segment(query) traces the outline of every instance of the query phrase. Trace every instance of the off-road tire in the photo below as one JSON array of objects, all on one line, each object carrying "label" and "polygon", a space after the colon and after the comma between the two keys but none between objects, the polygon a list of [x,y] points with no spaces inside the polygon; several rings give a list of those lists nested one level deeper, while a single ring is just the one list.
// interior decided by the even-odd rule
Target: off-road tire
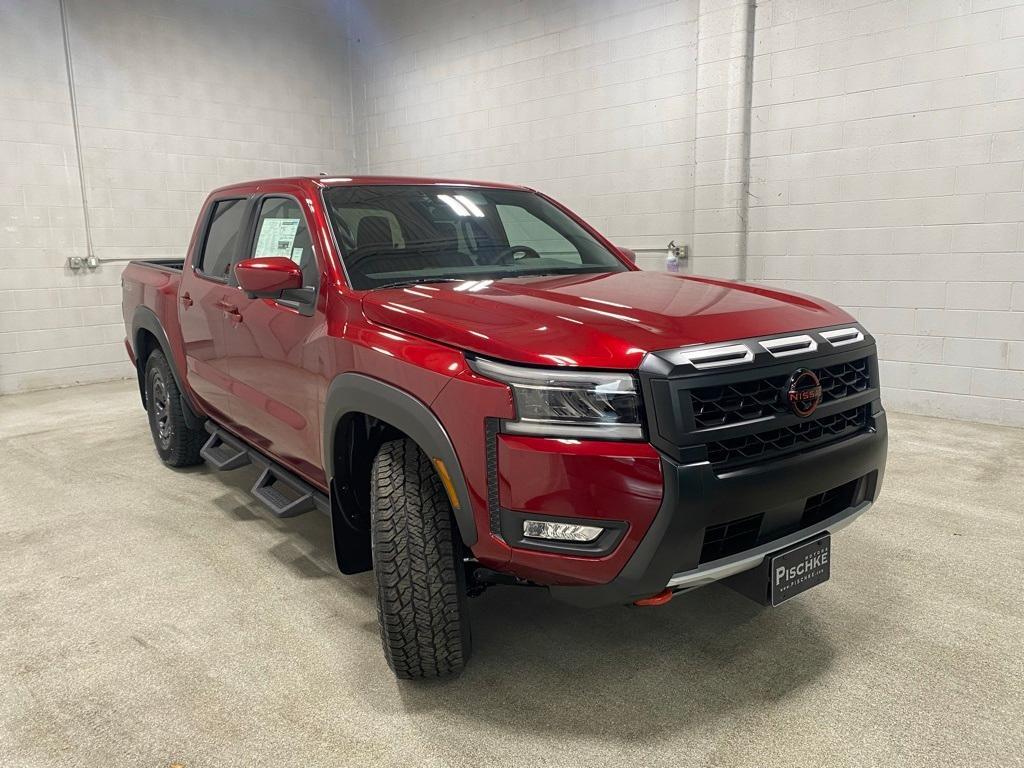
[{"label": "off-road tire", "polygon": [[181,396],[168,362],[162,352],[158,350],[151,353],[147,359],[145,371],[146,403],[149,423],[155,447],[162,461],[169,466],[176,467],[192,466],[202,462],[200,451],[207,436],[202,431],[191,429],[186,423],[182,409]]},{"label": "off-road tire", "polygon": [[389,665],[399,679],[438,677],[459,672],[469,660],[471,645],[462,544],[453,519],[450,503],[438,476],[428,457],[409,438],[384,443],[373,461],[371,480],[371,541],[378,602],[378,615],[383,649]]}]

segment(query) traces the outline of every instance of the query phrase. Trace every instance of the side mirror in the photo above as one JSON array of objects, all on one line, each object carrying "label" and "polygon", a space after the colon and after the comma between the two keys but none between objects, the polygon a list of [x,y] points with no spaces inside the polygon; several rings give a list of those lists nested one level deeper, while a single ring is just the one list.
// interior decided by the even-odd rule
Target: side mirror
[{"label": "side mirror", "polygon": [[634,264],[636,263],[636,255],[634,251],[630,249],[622,247],[617,247],[622,256],[626,258],[630,262]]},{"label": "side mirror", "polygon": [[288,258],[278,256],[274,257],[244,259],[235,266],[234,272],[240,286],[250,298],[266,298],[279,299],[284,292],[303,288],[303,278],[302,271],[296,263]]}]

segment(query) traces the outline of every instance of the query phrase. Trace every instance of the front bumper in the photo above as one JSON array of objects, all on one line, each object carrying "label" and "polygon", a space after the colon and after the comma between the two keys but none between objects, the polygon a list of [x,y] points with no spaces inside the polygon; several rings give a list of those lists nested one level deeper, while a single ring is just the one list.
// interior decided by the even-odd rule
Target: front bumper
[{"label": "front bumper", "polygon": [[767,555],[826,532],[833,534],[846,527],[870,507],[873,501],[865,500],[838,513],[819,523],[800,529],[790,534],[745,551],[701,565],[696,568],[673,575],[666,586],[670,589],[682,591],[692,589],[712,583],[751,569],[761,564]]},{"label": "front bumper", "polygon": [[[593,586],[551,586],[551,594],[558,599],[582,606],[630,603],[667,589],[692,589],[759,566],[768,554],[825,531],[835,533],[865,511],[878,496],[884,473],[887,449],[886,413],[877,405],[870,430],[837,443],[774,461],[717,475],[707,461],[684,465],[662,455],[664,494],[653,523],[617,577],[605,584]],[[756,545],[714,560],[701,559],[707,530],[755,514],[763,513]],[[808,524],[802,524],[808,500],[848,484],[854,484],[849,506]]]}]

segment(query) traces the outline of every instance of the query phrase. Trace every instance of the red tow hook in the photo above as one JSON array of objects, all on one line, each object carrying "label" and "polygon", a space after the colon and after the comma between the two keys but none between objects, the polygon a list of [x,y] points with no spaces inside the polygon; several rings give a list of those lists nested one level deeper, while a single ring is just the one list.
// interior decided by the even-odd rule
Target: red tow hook
[{"label": "red tow hook", "polygon": [[649,597],[634,601],[634,605],[639,607],[656,606],[664,605],[672,599],[674,593],[671,589],[667,588]]}]

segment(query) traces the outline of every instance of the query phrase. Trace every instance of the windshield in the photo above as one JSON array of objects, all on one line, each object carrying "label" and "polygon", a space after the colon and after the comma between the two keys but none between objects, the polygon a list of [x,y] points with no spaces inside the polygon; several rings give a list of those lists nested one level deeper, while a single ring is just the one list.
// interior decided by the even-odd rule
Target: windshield
[{"label": "windshield", "polygon": [[324,197],[353,289],[364,289],[423,281],[485,279],[523,276],[627,271],[623,263],[562,211],[537,194],[528,191],[436,185],[328,187]]}]

